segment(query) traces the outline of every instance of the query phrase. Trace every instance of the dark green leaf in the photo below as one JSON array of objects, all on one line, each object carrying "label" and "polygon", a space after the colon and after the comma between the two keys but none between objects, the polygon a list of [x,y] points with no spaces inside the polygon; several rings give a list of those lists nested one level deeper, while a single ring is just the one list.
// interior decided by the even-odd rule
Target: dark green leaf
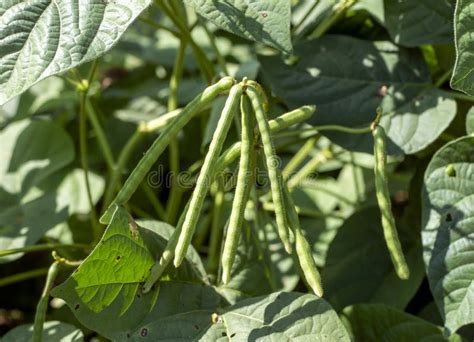
[{"label": "dark green leaf", "polygon": [[255,1],[251,2],[236,0],[214,1],[216,0],[186,0],[184,1],[198,13],[219,27],[242,37],[266,44],[286,52],[291,52],[292,48],[290,33],[290,23],[291,9],[290,2],[286,0],[262,1]]},{"label": "dark green leaf", "polygon": [[[309,122],[318,125],[334,124],[352,127],[368,127],[374,119],[376,107],[381,106],[384,110],[383,126],[389,127],[389,148],[391,153],[414,153],[422,149],[435,140],[452,120],[455,110],[455,102],[443,96],[437,91],[428,89],[430,77],[427,67],[419,51],[412,49],[400,48],[388,42],[370,42],[344,36],[329,35],[314,41],[305,42],[295,46],[295,53],[298,59],[293,65],[286,64],[277,56],[260,56],[263,70],[270,81],[275,94],[280,97],[292,108],[309,104],[317,104],[318,112]],[[367,152],[372,150],[372,138],[369,134],[353,135],[321,131],[337,144],[349,149]]]},{"label": "dark green leaf", "polygon": [[371,207],[355,213],[344,222],[331,244],[327,253],[326,263],[322,273],[322,278],[326,293],[326,297],[337,311],[353,303],[368,302],[386,303],[398,308],[403,309],[415,293],[423,278],[423,267],[421,257],[421,242],[414,226],[407,224],[398,224],[400,238],[411,273],[409,280],[402,280],[397,277],[390,258],[383,235],[383,231],[380,220],[380,215],[378,207]]},{"label": "dark green leaf", "polygon": [[451,82],[451,87],[464,92],[470,95],[474,96],[474,57],[472,52],[474,49],[474,41],[472,38],[472,28],[474,25],[474,2],[467,0],[457,0],[454,23],[456,54],[456,62]]},{"label": "dark green leaf", "polygon": [[[44,341],[53,342],[63,342],[84,341],[83,333],[78,329],[72,325],[56,321],[44,322],[44,325],[42,337]],[[14,328],[1,338],[3,342],[28,342],[32,341],[33,329],[33,324],[25,324]]]},{"label": "dark green leaf", "polygon": [[[398,310],[389,306],[378,304],[359,304],[345,308],[341,318],[355,341],[375,341],[379,342],[400,341],[428,341],[433,342],[437,341],[441,342],[446,340],[443,335],[442,328],[416,317]],[[454,342],[460,342],[463,340],[458,336],[454,336],[448,340]]]},{"label": "dark green leaf", "polygon": [[439,309],[445,321],[445,326],[453,333],[459,328],[474,321],[474,284],[470,275],[474,274],[474,244],[472,238],[474,231],[473,221],[474,217],[474,137],[465,137],[449,143],[435,154],[426,171],[424,180],[423,203],[423,232],[424,260],[430,286]]},{"label": "dark green leaf", "polygon": [[393,41],[401,45],[413,47],[426,44],[441,44],[450,43],[454,40],[453,31],[453,24],[454,4],[449,0],[419,0],[415,1],[407,0],[384,0],[385,14],[385,20],[387,28]]}]

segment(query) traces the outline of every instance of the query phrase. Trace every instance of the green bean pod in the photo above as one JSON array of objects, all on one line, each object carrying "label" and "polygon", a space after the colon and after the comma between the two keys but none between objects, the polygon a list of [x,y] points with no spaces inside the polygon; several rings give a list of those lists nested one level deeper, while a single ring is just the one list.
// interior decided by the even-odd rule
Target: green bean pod
[{"label": "green bean pod", "polygon": [[159,260],[155,262],[143,286],[142,290],[143,294],[149,292],[153,286],[159,279],[163,273],[169,265],[173,259],[175,251],[176,246],[181,232],[185,216],[189,208],[189,201],[185,207],[180,217],[175,229],[172,234],[167,243]]},{"label": "green bean pod", "polygon": [[307,283],[318,297],[322,297],[323,291],[321,277],[313,257],[311,247],[302,232],[298,216],[295,205],[286,184],[284,184],[283,187],[286,205],[288,209],[288,217],[289,223],[294,232],[295,238],[295,247],[300,266]]},{"label": "green bean pod", "polygon": [[247,96],[241,96],[241,125],[242,129],[241,138],[241,154],[239,164],[239,168],[235,193],[230,217],[222,255],[222,280],[224,284],[229,283],[232,266],[234,262],[240,237],[246,204],[248,200],[250,192],[250,181],[252,177],[251,162],[251,157],[253,146],[252,138],[253,136],[253,128],[248,100]]},{"label": "green bean pod", "polygon": [[174,264],[177,268],[181,263],[185,255],[192,238],[205,198],[210,186],[210,182],[213,175],[215,166],[232,122],[234,114],[237,110],[240,98],[243,91],[242,85],[236,84],[231,88],[229,96],[226,102],[211,142],[198,178],[195,189],[191,197],[189,210],[187,212],[183,224],[182,230],[175,251]]},{"label": "green bean pod", "polygon": [[126,181],[124,185],[115,198],[109,207],[100,219],[100,223],[109,224],[113,213],[113,209],[116,204],[121,205],[127,202],[136,190],[153,165],[169,144],[186,124],[198,113],[210,103],[221,93],[231,88],[235,81],[232,77],[225,77],[207,88],[190,102],[183,110],[163,131],[141,159]]},{"label": "green bean pod", "polygon": [[282,181],[276,162],[277,161],[271,136],[269,124],[264,110],[262,104],[262,99],[259,90],[249,85],[247,88],[246,92],[252,104],[261,138],[267,166],[273,202],[274,202],[277,227],[279,236],[283,243],[286,251],[290,254],[292,252],[292,248],[289,237],[289,233],[287,221],[286,210],[283,202]]},{"label": "green bean pod", "polygon": [[405,259],[398,235],[394,218],[392,213],[390,196],[387,182],[386,167],[386,138],[384,128],[375,124],[372,131],[374,140],[374,146],[375,168],[374,166],[375,179],[376,195],[381,214],[382,227],[387,246],[394,266],[397,274],[402,279],[409,279],[409,269]]}]

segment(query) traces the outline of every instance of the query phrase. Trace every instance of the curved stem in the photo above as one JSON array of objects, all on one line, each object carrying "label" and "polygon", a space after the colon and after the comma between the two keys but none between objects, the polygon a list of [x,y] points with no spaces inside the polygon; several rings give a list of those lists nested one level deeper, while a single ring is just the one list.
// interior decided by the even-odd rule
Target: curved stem
[{"label": "curved stem", "polygon": [[97,216],[92,198],[90,183],[89,178],[89,170],[87,146],[87,138],[86,134],[87,124],[85,108],[87,99],[87,92],[83,92],[80,96],[79,128],[80,149],[80,153],[81,165],[84,172],[85,181],[87,198],[89,203],[90,209],[90,219],[93,232],[94,236],[92,242],[97,243],[100,239],[102,231],[98,223]]},{"label": "curved stem", "polygon": [[68,244],[53,243],[49,244],[46,244],[30,246],[19,248],[7,250],[0,250],[0,257],[20,253],[38,252],[39,251],[51,250],[60,248],[81,249],[86,250],[90,248],[90,246],[85,244]]},{"label": "curved stem", "polygon": [[16,274],[0,279],[0,287],[6,286],[12,284],[26,280],[42,276],[48,273],[48,268],[39,268],[41,269],[37,269],[24,272]]},{"label": "curved stem", "polygon": [[60,265],[58,261],[55,261],[50,267],[48,271],[46,282],[44,287],[42,295],[37,305],[34,323],[34,327],[32,341],[35,342],[41,342],[42,340],[43,327],[45,319],[49,301],[49,295],[52,288],[55,280],[59,271],[59,267]]}]

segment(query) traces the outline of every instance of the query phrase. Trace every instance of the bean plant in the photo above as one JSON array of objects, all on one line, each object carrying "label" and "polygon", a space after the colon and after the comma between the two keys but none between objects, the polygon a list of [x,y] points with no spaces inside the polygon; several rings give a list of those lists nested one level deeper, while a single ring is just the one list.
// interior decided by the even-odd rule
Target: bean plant
[{"label": "bean plant", "polygon": [[470,341],[474,339],[474,2],[469,0],[276,0],[272,1],[200,0],[3,0],[0,4],[0,282],[0,335],[3,341],[290,341]]}]

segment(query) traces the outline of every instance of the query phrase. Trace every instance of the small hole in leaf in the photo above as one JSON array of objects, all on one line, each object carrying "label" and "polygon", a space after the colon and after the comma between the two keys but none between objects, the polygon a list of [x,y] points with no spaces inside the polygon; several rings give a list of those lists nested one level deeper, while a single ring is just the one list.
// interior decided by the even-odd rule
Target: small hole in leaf
[{"label": "small hole in leaf", "polygon": [[194,325],[194,328],[197,330],[199,330],[199,326],[198,325]]},{"label": "small hole in leaf", "polygon": [[77,303],[74,308],[74,310],[78,310],[80,307],[79,303],[78,305]]},{"label": "small hole in leaf", "polygon": [[452,217],[451,213],[447,213],[446,216],[446,222],[451,222],[453,221],[453,217]]},{"label": "small hole in leaf", "polygon": [[148,334],[148,330],[145,328],[144,328],[140,331],[140,335],[143,337],[146,337]]},{"label": "small hole in leaf", "polygon": [[264,12],[262,12],[261,15],[264,19],[265,18],[268,16],[268,13]]},{"label": "small hole in leaf", "polygon": [[121,256],[117,256],[116,259],[116,261],[119,261],[121,258]]},{"label": "small hole in leaf", "polygon": [[234,333],[230,335],[230,338],[232,338],[237,334],[235,333]]},{"label": "small hole in leaf", "polygon": [[222,332],[222,337],[226,337],[227,335],[227,333],[226,332]]},{"label": "small hole in leaf", "polygon": [[131,336],[128,332],[126,336],[128,337],[126,338],[128,338],[132,337]]}]

